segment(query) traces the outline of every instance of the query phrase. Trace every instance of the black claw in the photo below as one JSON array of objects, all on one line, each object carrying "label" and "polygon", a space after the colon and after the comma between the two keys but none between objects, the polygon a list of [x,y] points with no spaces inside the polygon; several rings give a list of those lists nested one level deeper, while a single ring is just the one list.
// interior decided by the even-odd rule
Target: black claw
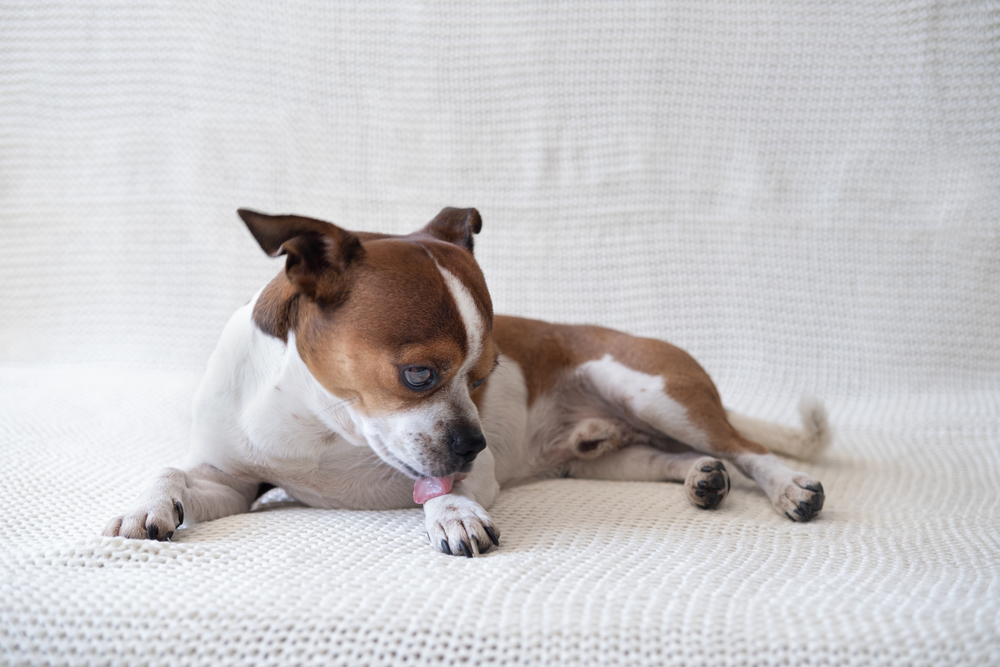
[{"label": "black claw", "polygon": [[147,538],[151,540],[157,540],[159,531],[158,527],[155,523],[147,527]]},{"label": "black claw", "polygon": [[703,489],[708,487],[708,485],[706,481],[700,481],[696,483],[698,487]]},{"label": "black claw", "polygon": [[706,465],[701,467],[701,471],[707,473],[708,473],[712,472],[714,468],[712,466]]},{"label": "black claw", "polygon": [[495,546],[499,546],[499,541],[493,528],[489,526],[485,526],[484,528],[491,541]]},{"label": "black claw", "polygon": [[810,491],[815,494],[810,501],[810,505],[815,513],[821,510],[824,504],[825,496],[823,489],[822,484],[817,483],[817,485],[808,485],[803,488]]},{"label": "black claw", "polygon": [[727,478],[727,494],[731,489],[731,478]]},{"label": "black claw", "polygon": [[786,511],[785,514],[788,519],[792,521],[798,521],[793,516]]},{"label": "black claw", "polygon": [[177,526],[183,525],[184,521],[184,509],[182,503],[178,500],[174,500],[174,508],[176,512],[178,517]]},{"label": "black claw", "polygon": [[708,492],[707,489],[699,488],[699,489],[695,491],[695,495],[699,497],[703,497],[707,495]]},{"label": "black claw", "polygon": [[460,544],[461,549],[466,558],[472,558],[473,554],[469,546],[465,541],[461,541]]},{"label": "black claw", "polygon": [[165,541],[170,541],[172,536],[174,533],[174,531],[169,531],[165,536]]},{"label": "black claw", "polygon": [[804,501],[800,501],[798,504],[798,508],[794,510],[795,513],[802,517],[803,521],[810,521],[813,517],[813,508],[809,504]]},{"label": "black claw", "polygon": [[448,543],[446,539],[441,539],[441,548],[443,552],[449,555],[453,555]]}]

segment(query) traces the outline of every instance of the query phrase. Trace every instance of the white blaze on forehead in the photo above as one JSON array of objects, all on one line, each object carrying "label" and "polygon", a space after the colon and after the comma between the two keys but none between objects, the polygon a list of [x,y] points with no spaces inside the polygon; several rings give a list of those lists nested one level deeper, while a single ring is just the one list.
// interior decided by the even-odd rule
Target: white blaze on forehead
[{"label": "white blaze on forehead", "polygon": [[453,274],[434,260],[457,306],[465,328],[467,341],[467,357],[458,375],[463,375],[468,372],[470,368],[476,364],[483,350],[482,340],[485,329],[485,323],[469,289]]}]

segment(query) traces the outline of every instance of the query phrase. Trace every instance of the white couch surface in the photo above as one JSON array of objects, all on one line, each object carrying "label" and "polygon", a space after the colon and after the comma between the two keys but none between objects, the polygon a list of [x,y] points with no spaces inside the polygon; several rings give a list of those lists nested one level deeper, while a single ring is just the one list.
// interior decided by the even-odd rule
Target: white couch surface
[{"label": "white couch surface", "polygon": [[[0,8],[0,454],[4,501],[0,519],[0,664],[394,665],[479,664],[687,665],[1000,665],[1000,12],[992,1],[802,2],[798,0],[634,2],[134,2],[6,0]],[[828,505],[812,524],[793,524],[772,510],[760,490],[738,474],[722,508],[706,513],[687,504],[681,485],[552,480],[504,490],[491,512],[502,532],[502,547],[479,559],[447,558],[426,545],[421,511],[362,512],[315,510],[274,494],[254,512],[182,529],[169,544],[98,537],[105,520],[131,503],[148,477],[185,456],[191,399],[225,319],[281,268],[261,252],[234,213],[237,207],[313,215],[356,229],[408,233],[449,205],[478,207],[485,221],[476,249],[499,313],[605,325],[669,340],[691,351],[712,374],[730,408],[791,425],[802,393],[824,397],[835,429],[835,443],[821,458],[800,468],[824,481]]]}]

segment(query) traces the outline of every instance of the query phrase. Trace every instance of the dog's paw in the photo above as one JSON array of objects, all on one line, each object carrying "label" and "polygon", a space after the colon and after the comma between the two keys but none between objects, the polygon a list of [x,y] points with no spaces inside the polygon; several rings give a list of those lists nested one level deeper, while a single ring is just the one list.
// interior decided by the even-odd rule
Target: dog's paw
[{"label": "dog's paw", "polygon": [[824,505],[825,495],[822,484],[818,481],[804,474],[798,473],[791,480],[791,482],[783,487],[774,504],[777,510],[791,520],[797,522],[807,522],[812,520],[820,511]]},{"label": "dog's paw", "polygon": [[443,553],[470,558],[488,551],[491,546],[499,546],[499,533],[488,514],[479,504],[461,495],[445,494],[424,502],[425,522],[428,538],[432,546]]},{"label": "dog's paw", "polygon": [[176,499],[162,498],[122,516],[116,517],[107,523],[103,531],[104,536],[112,537],[119,536],[136,539],[168,540],[172,537],[174,530],[184,522],[184,509],[181,501]]},{"label": "dog's paw", "polygon": [[709,457],[704,457],[694,462],[685,482],[685,486],[689,500],[696,506],[703,509],[712,509],[718,506],[729,492],[731,485],[729,475],[722,461]]}]

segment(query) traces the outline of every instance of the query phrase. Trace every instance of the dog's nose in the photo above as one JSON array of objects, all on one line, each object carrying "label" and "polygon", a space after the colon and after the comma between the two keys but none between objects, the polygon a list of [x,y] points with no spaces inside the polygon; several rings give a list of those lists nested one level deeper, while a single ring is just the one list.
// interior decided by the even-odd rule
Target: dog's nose
[{"label": "dog's nose", "polygon": [[473,460],[479,452],[485,449],[486,445],[486,441],[481,430],[477,427],[466,425],[453,428],[450,432],[450,448],[453,454],[467,462]]}]

